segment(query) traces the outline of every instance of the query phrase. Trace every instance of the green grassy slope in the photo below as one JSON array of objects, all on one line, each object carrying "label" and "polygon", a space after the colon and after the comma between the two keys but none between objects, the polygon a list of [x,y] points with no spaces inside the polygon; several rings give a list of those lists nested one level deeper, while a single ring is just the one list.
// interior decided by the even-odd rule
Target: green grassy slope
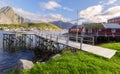
[{"label": "green grassy slope", "polygon": [[[39,63],[34,66],[31,70],[26,70],[22,72],[19,73],[22,74],[120,74],[120,51],[119,53],[120,49],[120,43],[111,43],[107,44],[103,44],[100,46],[104,47],[113,49],[111,48],[113,48],[118,51],[115,56],[110,59],[107,59],[94,55],[93,54],[81,51],[79,51],[75,54],[74,54],[69,51],[63,51],[62,55],[61,56],[51,60],[44,64],[43,63]],[[12,72],[12,74],[18,74],[13,72]]]},{"label": "green grassy slope", "polygon": [[25,28],[29,25],[27,24],[8,24],[10,25],[4,24],[0,24],[0,29],[4,29],[2,28],[6,27],[10,29],[15,28],[20,28],[21,27]]},{"label": "green grassy slope", "polygon": [[43,30],[48,29],[48,30],[52,29],[56,30],[60,30],[60,28],[53,24],[45,23],[32,23],[28,25],[30,26],[28,27],[32,28],[35,27],[40,29]]},{"label": "green grassy slope", "polygon": [[6,27],[10,29],[15,28],[21,28],[19,27],[28,28],[26,27],[31,28],[35,28],[43,30],[51,30],[49,29],[54,30],[60,30],[60,28],[53,24],[45,23],[31,23],[29,24],[8,24],[10,25],[4,24],[0,24],[0,29],[4,29],[2,28]]}]

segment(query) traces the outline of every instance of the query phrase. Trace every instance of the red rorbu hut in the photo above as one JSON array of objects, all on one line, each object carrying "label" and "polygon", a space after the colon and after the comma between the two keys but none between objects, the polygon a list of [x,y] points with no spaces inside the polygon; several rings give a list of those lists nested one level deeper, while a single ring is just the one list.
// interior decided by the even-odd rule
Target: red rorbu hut
[{"label": "red rorbu hut", "polygon": [[116,23],[120,24],[120,17],[117,17],[109,19],[108,20],[107,22],[110,23]]},{"label": "red rorbu hut", "polygon": [[69,29],[69,34],[77,34],[77,32],[79,36],[92,36],[98,39],[99,41],[99,37],[101,40],[101,38],[105,39],[105,38],[109,39],[107,38],[113,38],[117,39],[115,38],[119,39],[120,37],[120,25],[119,24],[109,23],[86,23],[88,24],[79,25],[75,25]]}]

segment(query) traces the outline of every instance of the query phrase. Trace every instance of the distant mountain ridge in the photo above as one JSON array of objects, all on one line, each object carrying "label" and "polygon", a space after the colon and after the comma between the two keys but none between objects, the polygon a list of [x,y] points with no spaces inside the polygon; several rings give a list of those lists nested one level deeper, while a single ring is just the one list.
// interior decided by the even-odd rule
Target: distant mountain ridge
[{"label": "distant mountain ridge", "polygon": [[22,17],[16,14],[12,8],[12,7],[7,6],[0,9],[0,24],[21,24],[29,22],[27,21],[29,20],[25,19]]},{"label": "distant mountain ridge", "polygon": [[63,29],[68,29],[74,25],[76,25],[68,22],[59,21],[55,21],[53,22],[49,22],[53,24],[54,24],[59,27]]}]

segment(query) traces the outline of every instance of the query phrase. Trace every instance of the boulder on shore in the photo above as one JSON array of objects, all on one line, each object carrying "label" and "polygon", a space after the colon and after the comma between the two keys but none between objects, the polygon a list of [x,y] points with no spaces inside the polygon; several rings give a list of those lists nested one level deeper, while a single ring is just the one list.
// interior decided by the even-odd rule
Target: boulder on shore
[{"label": "boulder on shore", "polygon": [[58,54],[57,54],[51,57],[53,59],[62,55]]},{"label": "boulder on shore", "polygon": [[23,70],[30,69],[34,66],[33,62],[28,60],[22,59],[20,59],[15,66],[15,70],[18,71]]}]

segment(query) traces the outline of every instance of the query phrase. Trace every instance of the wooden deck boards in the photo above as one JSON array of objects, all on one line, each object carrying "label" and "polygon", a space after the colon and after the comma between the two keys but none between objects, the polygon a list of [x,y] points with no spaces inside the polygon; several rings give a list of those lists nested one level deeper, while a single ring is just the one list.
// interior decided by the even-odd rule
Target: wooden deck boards
[{"label": "wooden deck boards", "polygon": [[115,50],[104,48],[97,46],[90,45],[82,43],[82,49],[79,42],[76,42],[67,40],[67,38],[57,35],[59,34],[55,35],[52,33],[52,37],[50,33],[45,33],[47,32],[42,33],[38,31],[36,32],[25,32],[22,34],[32,34],[37,35],[44,38],[58,43],[69,46],[75,48],[85,51],[91,53],[95,54],[99,56],[106,57],[104,58],[109,58],[109,59],[113,57],[111,56],[114,56],[116,52],[116,50]]},{"label": "wooden deck boards", "polygon": [[[105,58],[109,58],[108,59],[112,58],[112,56],[114,56],[116,52],[116,50],[115,50],[104,48],[97,46],[90,45],[86,44],[83,43],[82,45],[82,49],[81,50],[91,53],[95,54],[99,56],[101,56]],[[80,43],[78,42],[70,41],[69,40],[67,44],[66,40],[68,39],[64,40],[66,39],[62,39],[58,38],[58,42],[56,38],[58,37],[54,38],[53,38],[50,40],[55,41],[62,44],[75,48],[80,49]],[[50,36],[48,34],[47,39],[50,39]],[[46,38],[46,37],[44,34],[42,37]]]}]

